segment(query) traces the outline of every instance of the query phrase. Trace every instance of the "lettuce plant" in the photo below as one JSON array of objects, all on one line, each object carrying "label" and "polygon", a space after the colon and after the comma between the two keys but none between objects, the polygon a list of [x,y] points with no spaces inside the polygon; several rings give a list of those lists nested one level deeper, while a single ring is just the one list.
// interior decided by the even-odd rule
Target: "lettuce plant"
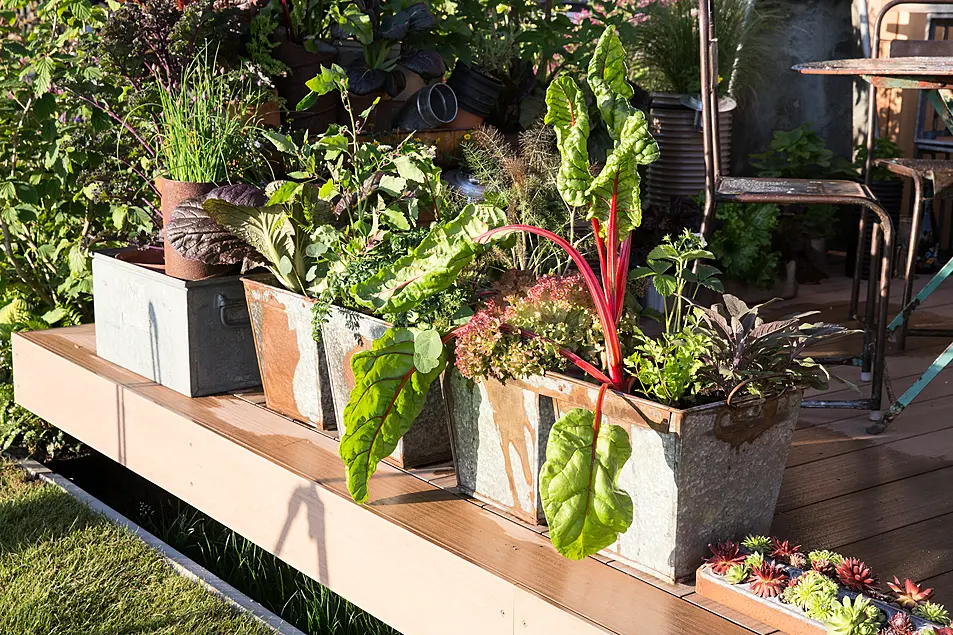
[{"label": "lettuce plant", "polygon": [[[621,426],[601,424],[602,403],[608,388],[623,391],[628,388],[619,330],[624,313],[632,230],[639,225],[641,217],[639,167],[658,158],[658,147],[649,133],[645,116],[628,103],[634,92],[625,79],[624,52],[618,36],[608,28],[600,39],[589,67],[588,82],[596,98],[599,113],[614,143],[601,171],[593,176],[587,146],[590,130],[589,112],[582,91],[572,78],[562,75],[548,87],[546,121],[555,128],[561,159],[556,185],[567,205],[584,208],[593,227],[599,258],[599,276],[570,242],[550,231],[524,224],[491,228],[471,241],[441,231],[392,267],[353,288],[354,294],[372,307],[405,310],[423,298],[446,287],[484,245],[521,231],[553,241],[572,259],[589,294],[602,335],[605,361],[601,368],[574,355],[570,360],[602,385],[594,412],[579,408],[566,413],[552,427],[540,479],[541,495],[554,546],[565,556],[578,560],[613,543],[632,523],[633,505],[630,496],[617,486],[619,472],[632,453],[628,435]],[[356,501],[366,502],[368,481],[379,461],[389,454],[420,412],[426,392],[446,363],[443,344],[457,334],[397,332],[375,344],[374,349],[355,355],[352,364],[357,383],[344,414],[346,430],[339,449],[347,467],[347,487]]]}]

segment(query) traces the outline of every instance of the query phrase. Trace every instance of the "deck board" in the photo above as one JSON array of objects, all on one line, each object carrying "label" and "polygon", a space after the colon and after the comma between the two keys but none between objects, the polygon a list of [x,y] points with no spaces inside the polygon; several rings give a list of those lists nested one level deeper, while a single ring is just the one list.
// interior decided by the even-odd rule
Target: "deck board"
[{"label": "deck board", "polygon": [[[320,518],[329,538],[337,531],[330,522],[346,516],[370,525],[372,517],[403,532],[387,538],[406,543],[458,582],[473,579],[474,606],[460,607],[445,593],[437,619],[465,610],[466,626],[439,631],[413,627],[405,606],[394,606],[350,584],[348,573],[329,572],[304,561],[303,570],[410,635],[419,632],[550,634],[554,632],[667,633],[711,633],[715,635],[769,634],[772,629],[696,595],[691,584],[670,585],[605,558],[572,563],[554,554],[543,527],[526,525],[458,493],[450,464],[406,472],[385,464],[374,478],[371,504],[359,507],[348,500],[333,435],[319,433],[265,409],[261,393],[187,399],[95,357],[93,328],[87,326],[18,336],[16,355],[31,354],[34,375],[78,374],[82,381],[57,380],[62,401],[113,404],[98,415],[110,421],[101,438],[93,439],[118,460],[133,463],[147,460],[134,446],[139,436],[153,433],[155,444],[164,443],[156,413],[166,412],[249,451],[296,478],[300,486],[284,504],[289,510],[305,504],[311,524]],[[859,411],[803,410],[789,455],[774,525],[775,532],[809,548],[833,548],[864,559],[886,580],[894,575],[923,580],[935,589],[938,601],[953,602],[953,369],[945,371],[881,436],[866,435],[867,415]],[[778,315],[809,308],[821,309],[820,319],[835,321],[845,318],[850,281],[835,279],[816,286],[802,286],[800,297],[771,307]],[[911,385],[948,342],[935,338],[910,338],[906,352],[891,350],[887,371],[898,394]],[[40,387],[25,395],[43,417],[69,425],[93,426],[96,415],[43,401]],[[953,289],[941,288],[916,320],[924,326],[949,327],[953,322]],[[213,499],[193,499],[192,482],[181,482],[179,495],[199,507],[217,504]],[[833,384],[825,395],[836,399],[856,396],[841,385]],[[232,525],[241,521],[241,513],[224,508],[218,518]],[[149,414],[152,426],[136,431],[132,418]],[[859,379],[857,368],[832,368],[854,382]],[[346,560],[347,532],[336,565],[354,567]],[[167,468],[151,466],[153,478],[170,478]],[[272,538],[258,541],[265,549],[282,551]],[[841,351],[856,349],[858,337],[841,342]],[[180,449],[184,458],[196,455],[190,447]],[[299,540],[313,542],[312,527]],[[524,629],[521,615],[533,616]],[[433,570],[421,574],[432,582]]]}]

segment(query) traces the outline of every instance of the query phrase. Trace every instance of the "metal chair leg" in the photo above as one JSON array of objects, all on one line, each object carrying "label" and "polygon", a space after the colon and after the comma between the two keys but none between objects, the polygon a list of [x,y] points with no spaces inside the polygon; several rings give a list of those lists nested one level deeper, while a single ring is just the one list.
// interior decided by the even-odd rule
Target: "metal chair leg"
[{"label": "metal chair leg", "polygon": [[870,428],[876,430],[875,434],[884,431],[896,417],[908,406],[912,403],[915,399],[953,360],[953,342],[934,361],[924,374],[894,403],[884,415],[882,421]]},{"label": "metal chair leg", "polygon": [[[913,177],[914,190],[913,215],[911,219],[911,232],[908,241],[906,264],[904,275],[904,286],[901,306],[905,307],[910,304],[913,293],[916,260],[920,230],[920,225],[923,209],[923,184],[922,177],[916,173]],[[908,325],[908,319],[904,319],[899,328],[896,338],[897,343],[900,350],[905,350]]]},{"label": "metal chair leg", "polygon": [[861,382],[868,382],[873,379],[872,368],[873,364],[876,329],[876,319],[878,306],[877,283],[879,276],[876,264],[881,253],[879,238],[880,225],[876,222],[871,222],[871,231],[870,260],[867,288],[865,310],[865,316],[863,321],[864,335],[864,342],[862,354],[862,363]]},{"label": "metal chair leg", "polygon": [[[883,430],[881,411],[885,372],[887,337],[887,328],[890,294],[890,287],[895,234],[891,219],[885,210],[880,205],[871,208],[879,217],[879,230],[882,234],[883,248],[881,260],[879,287],[879,298],[876,322],[866,328],[876,328],[874,347],[872,354],[872,380],[869,419],[875,422],[867,431],[873,435]],[[877,242],[877,229],[875,225],[873,233],[874,242]],[[875,267],[873,260],[871,266],[871,275]]]},{"label": "metal chair leg", "polygon": [[854,320],[859,320],[859,300],[862,271],[864,247],[864,236],[867,220],[867,209],[865,206],[861,211],[859,222],[859,233],[855,258],[854,274],[852,284],[851,295],[849,309],[849,319]]}]

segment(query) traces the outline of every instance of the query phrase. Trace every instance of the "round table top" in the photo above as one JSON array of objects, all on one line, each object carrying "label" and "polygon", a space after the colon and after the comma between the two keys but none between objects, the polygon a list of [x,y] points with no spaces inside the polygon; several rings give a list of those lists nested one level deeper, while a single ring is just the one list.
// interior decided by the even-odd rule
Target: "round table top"
[{"label": "round table top", "polygon": [[953,77],[953,57],[898,57],[896,58],[861,58],[812,62],[795,65],[793,69],[802,74],[872,76],[902,78],[926,78]]}]

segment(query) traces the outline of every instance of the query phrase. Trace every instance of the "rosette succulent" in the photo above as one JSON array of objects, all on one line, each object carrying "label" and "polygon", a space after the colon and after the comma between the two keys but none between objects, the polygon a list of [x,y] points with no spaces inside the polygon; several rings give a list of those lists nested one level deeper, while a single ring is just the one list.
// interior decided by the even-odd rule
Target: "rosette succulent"
[{"label": "rosette succulent", "polygon": [[781,595],[788,583],[788,576],[781,567],[770,563],[765,562],[759,567],[750,571],[749,587],[752,592],[760,597],[769,598]]},{"label": "rosette succulent", "polygon": [[858,596],[852,599],[848,596],[841,601],[833,603],[831,612],[826,622],[829,635],[876,635],[883,620],[883,613],[866,598],[862,596]]},{"label": "rosette succulent", "polygon": [[807,571],[793,579],[782,595],[782,600],[803,610],[815,619],[823,619],[829,612],[831,605],[837,598],[838,587],[836,583],[815,571]]},{"label": "rosette succulent", "polygon": [[928,601],[917,605],[912,611],[914,615],[923,619],[942,626],[949,626],[951,623],[951,618],[949,613],[943,605],[938,603]]},{"label": "rosette succulent", "polygon": [[842,585],[851,590],[859,592],[878,592],[878,578],[865,563],[855,558],[847,558],[841,564],[836,567],[835,572],[838,580]]},{"label": "rosette succulent", "polygon": [[727,541],[708,546],[713,555],[705,561],[711,566],[713,572],[719,575],[725,575],[728,569],[737,565],[743,565],[745,561],[745,555],[741,553],[737,544],[732,541]]},{"label": "rosette succulent", "polygon": [[771,538],[767,536],[751,535],[747,535],[742,541],[741,545],[750,551],[765,554],[773,550],[773,542]]},{"label": "rosette succulent", "polygon": [[890,599],[900,607],[906,609],[913,609],[919,604],[930,600],[933,595],[933,588],[923,589],[920,585],[907,578],[902,584],[896,576],[892,582],[887,582],[890,592]]}]

